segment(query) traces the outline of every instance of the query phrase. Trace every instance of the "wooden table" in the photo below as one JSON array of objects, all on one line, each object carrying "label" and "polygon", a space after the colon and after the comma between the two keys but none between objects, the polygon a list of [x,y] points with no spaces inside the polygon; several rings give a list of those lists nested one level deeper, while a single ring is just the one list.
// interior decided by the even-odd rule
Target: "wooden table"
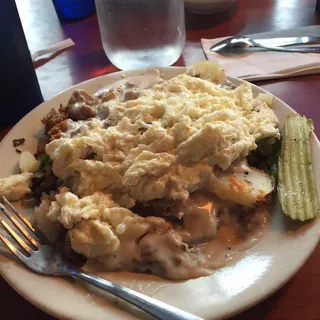
[{"label": "wooden table", "polygon": [[[102,49],[96,16],[75,23],[61,24],[58,20],[51,2],[47,0],[16,0],[30,49],[33,52],[69,37],[74,40],[77,46],[67,50],[52,60],[44,64],[38,63],[37,68],[37,73],[44,98],[48,99],[59,92],[75,84],[94,77],[117,70],[110,64]],[[253,33],[284,29],[301,26],[319,24],[320,16],[315,15],[314,8],[316,0],[238,0],[237,5],[227,12],[208,16],[198,16],[186,12],[187,36],[187,42],[183,53],[176,65],[187,65],[204,57],[200,44],[200,37],[211,38],[239,34]],[[250,310],[232,319],[234,320],[257,319],[272,320],[320,320],[320,249],[319,245],[308,261],[289,283],[269,298]],[[320,90],[320,75],[316,75],[265,82],[259,82],[258,85],[276,95],[296,110],[314,119],[316,135],[320,136],[320,106],[318,100]],[[0,282],[0,295],[1,319],[8,320],[28,319],[41,320],[48,320],[53,318],[32,306],[11,289],[1,277]],[[0,128],[0,141],[4,136],[10,128]]]}]

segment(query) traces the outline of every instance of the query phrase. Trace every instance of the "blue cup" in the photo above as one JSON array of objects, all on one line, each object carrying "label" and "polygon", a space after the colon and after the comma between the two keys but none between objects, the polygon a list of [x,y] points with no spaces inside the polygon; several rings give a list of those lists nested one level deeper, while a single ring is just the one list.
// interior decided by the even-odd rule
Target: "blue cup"
[{"label": "blue cup", "polygon": [[53,3],[55,7],[58,16],[60,20],[70,21],[83,19],[88,17],[95,13],[96,9],[94,0],[53,0]]}]

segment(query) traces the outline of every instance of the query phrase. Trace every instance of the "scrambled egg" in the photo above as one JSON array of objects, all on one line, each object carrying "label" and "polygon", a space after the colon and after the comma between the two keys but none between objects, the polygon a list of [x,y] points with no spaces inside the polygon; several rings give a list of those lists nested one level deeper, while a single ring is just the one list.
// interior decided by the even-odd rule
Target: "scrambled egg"
[{"label": "scrambled egg", "polygon": [[[150,89],[144,90],[138,99],[125,102],[113,100],[108,102],[108,122],[115,125],[107,127],[103,121],[96,118],[89,120],[72,136],[55,140],[47,145],[46,152],[53,161],[53,173],[65,182],[78,197],[87,196],[99,191],[112,195],[113,200],[122,207],[130,208],[138,201],[147,201],[163,198],[186,201],[191,193],[197,190],[209,190],[213,180],[213,166],[226,170],[234,160],[245,157],[257,147],[256,141],[268,137],[279,138],[278,121],[274,113],[264,101],[254,98],[250,85],[246,83],[232,90],[227,90],[214,83],[183,74],[154,86]],[[98,230],[100,225],[91,225]],[[61,215],[62,221],[69,226]]]},{"label": "scrambled egg", "polygon": [[30,186],[32,177],[32,173],[21,173],[23,174],[19,174],[8,176],[10,177],[0,179],[0,196],[4,196],[5,197],[9,200],[15,201],[20,199],[24,196],[29,193],[31,193]]},{"label": "scrambled egg", "polygon": [[130,265],[135,260],[141,260],[141,252],[137,245],[138,241],[148,233],[157,232],[161,232],[168,229],[170,225],[163,219],[154,217],[143,218],[127,209],[120,207],[111,199],[111,196],[98,192],[80,199],[66,188],[63,188],[55,197],[54,201],[43,200],[41,206],[35,210],[35,217],[38,223],[38,227],[45,233],[51,228],[56,229],[58,223],[62,224],[64,228],[68,229],[71,246],[73,250],[84,255],[89,258],[98,258],[108,261],[108,268],[112,269],[121,268],[126,265]]}]

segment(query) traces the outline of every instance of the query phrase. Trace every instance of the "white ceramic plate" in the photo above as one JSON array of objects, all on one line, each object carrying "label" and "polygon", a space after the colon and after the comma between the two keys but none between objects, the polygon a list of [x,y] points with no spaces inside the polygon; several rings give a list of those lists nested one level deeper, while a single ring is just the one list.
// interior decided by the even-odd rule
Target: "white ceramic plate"
[{"label": "white ceramic plate", "polygon": [[[192,313],[205,319],[219,319],[233,315],[250,307],[268,296],[279,288],[295,274],[313,251],[319,240],[320,222],[316,220],[303,224],[291,222],[284,218],[277,205],[274,211],[269,232],[257,245],[241,254],[227,266],[216,271],[210,276],[184,282],[169,282],[153,276],[123,273],[114,273],[104,274],[105,277]],[[94,320],[106,319],[110,320],[146,318],[144,314],[116,299],[107,296],[98,291],[80,284],[63,279],[39,276],[29,271],[10,259],[10,255],[0,248],[0,273],[13,288],[24,297],[39,308],[61,319]],[[0,177],[8,176],[15,170],[18,159],[18,155],[12,146],[12,139],[26,137],[25,147],[32,151],[36,149],[36,138],[41,126],[40,120],[52,107],[58,107],[60,103],[66,103],[73,90],[77,88],[83,88],[93,93],[106,85],[121,79],[125,73],[128,76],[143,74],[141,70],[111,74],[90,80],[71,88],[39,106],[22,119],[9,133],[0,145]],[[294,111],[288,105],[274,97],[273,108],[282,125],[286,115]],[[312,135],[313,164],[317,164],[320,157],[320,144],[316,137]],[[160,69],[165,78],[170,78],[184,71],[183,68],[173,67]],[[317,186],[320,191],[320,166],[316,166],[315,171]],[[263,89],[253,86],[255,93],[265,92]],[[233,83],[239,84],[244,81],[230,78]]]}]

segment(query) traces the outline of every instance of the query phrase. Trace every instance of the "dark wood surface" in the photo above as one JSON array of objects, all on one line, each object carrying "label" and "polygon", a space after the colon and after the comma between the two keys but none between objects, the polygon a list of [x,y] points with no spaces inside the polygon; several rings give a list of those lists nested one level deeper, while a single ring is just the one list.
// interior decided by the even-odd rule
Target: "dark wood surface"
[{"label": "dark wood surface", "polygon": [[[38,77],[44,98],[47,99],[73,85],[97,76],[116,71],[115,67],[110,64],[102,48],[96,16],[77,22],[62,24],[58,20],[51,1],[47,0],[16,0],[28,42],[31,52],[44,48],[69,37],[76,43],[74,47],[65,51],[47,63],[40,61],[36,64]],[[238,0],[236,5],[226,12],[208,16],[198,16],[186,12],[187,38],[186,46],[181,57],[175,65],[187,65],[204,57],[200,44],[200,38],[211,38],[239,34],[253,33],[284,29],[295,27],[319,24],[320,17],[314,13],[315,0]],[[276,293],[256,306],[231,320],[261,319],[266,320],[320,320],[320,247],[318,246],[303,268],[294,276],[292,280]],[[316,135],[320,136],[320,106],[318,102],[320,95],[320,75],[315,75],[265,82],[259,82],[258,85],[276,95],[296,110],[314,119]],[[53,318],[34,307],[16,293],[0,277],[0,302],[1,310],[0,317],[5,320],[10,319],[14,320],[23,319],[48,320]],[[0,140],[4,137],[10,128],[0,128]]]}]

